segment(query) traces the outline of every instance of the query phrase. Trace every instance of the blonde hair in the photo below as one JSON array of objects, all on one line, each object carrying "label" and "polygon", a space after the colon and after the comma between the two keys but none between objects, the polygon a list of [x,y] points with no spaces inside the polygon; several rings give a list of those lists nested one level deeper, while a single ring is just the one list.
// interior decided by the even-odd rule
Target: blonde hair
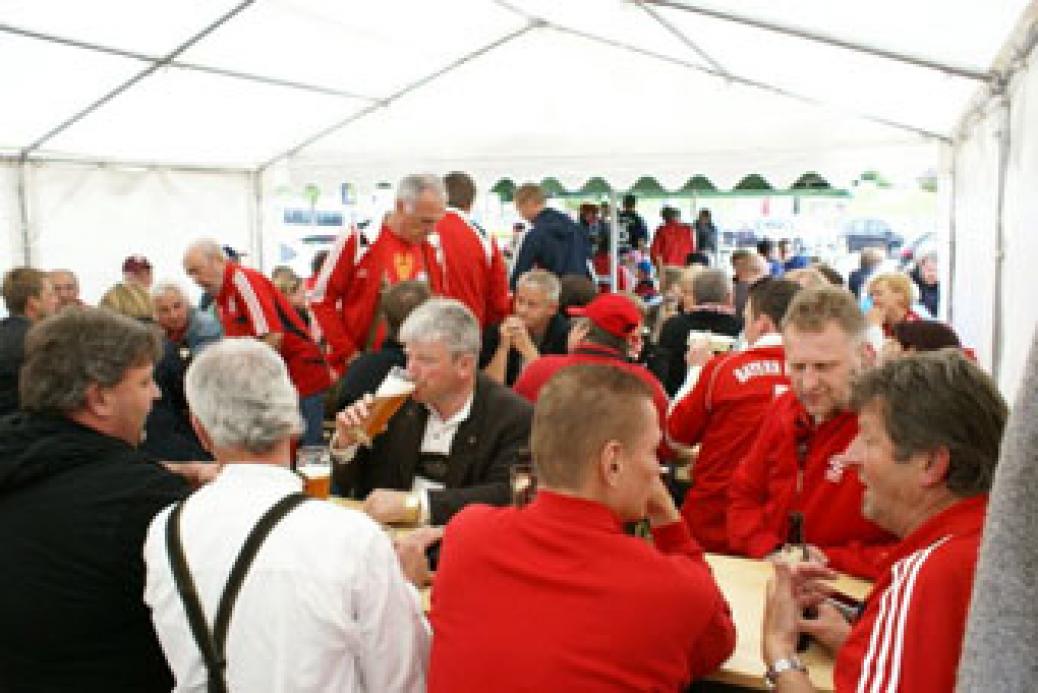
[{"label": "blonde hair", "polygon": [[514,194],[514,200],[516,205],[524,204],[528,202],[535,202],[543,205],[546,201],[546,197],[542,188],[538,185],[534,183],[527,183],[518,187]]},{"label": "blonde hair", "polygon": [[139,320],[151,321],[153,317],[153,306],[151,297],[148,290],[142,286],[134,283],[120,282],[108,290],[99,302],[99,307],[107,309],[125,316]]},{"label": "blonde hair", "polygon": [[910,308],[914,301],[914,285],[910,278],[903,274],[895,272],[890,272],[875,275],[869,283],[869,291],[871,291],[872,287],[878,284],[885,286],[889,291],[901,297],[905,308]]},{"label": "blonde hair", "polygon": [[836,322],[843,332],[852,338],[859,339],[863,337],[866,327],[865,319],[853,295],[845,289],[826,284],[822,286],[801,289],[793,298],[782,322],[782,327],[784,331],[791,327],[800,332],[820,333],[824,331],[830,322]]}]

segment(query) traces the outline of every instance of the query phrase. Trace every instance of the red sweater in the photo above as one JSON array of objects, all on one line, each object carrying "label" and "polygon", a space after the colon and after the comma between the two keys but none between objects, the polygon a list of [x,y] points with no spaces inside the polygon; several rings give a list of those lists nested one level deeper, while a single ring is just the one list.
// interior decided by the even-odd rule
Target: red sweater
[{"label": "red sweater", "polygon": [[439,252],[427,241],[413,245],[397,235],[384,225],[375,242],[367,248],[361,247],[359,234],[351,230],[340,237],[329,253],[313,290],[311,309],[319,322],[330,348],[329,363],[338,370],[342,370],[346,361],[356,352],[364,349],[369,336],[373,335],[372,328],[380,293],[384,286],[407,280],[426,279],[434,295],[442,293],[443,273]]},{"label": "red sweater", "polygon": [[[627,361],[616,351],[608,347],[588,342],[581,342],[573,353],[562,355],[547,355],[534,360],[523,370],[513,386],[515,392],[531,402],[536,403],[540,390],[556,372],[568,366],[580,364],[611,365],[634,374],[644,381],[651,388],[653,395],[653,402],[658,414],[661,431],[665,429],[669,400],[658,379],[643,366]],[[657,453],[661,460],[668,459],[674,455],[664,439],[662,440]]]},{"label": "red sweater", "polygon": [[510,691],[676,691],[692,678],[706,675],[723,663],[735,647],[735,632],[729,609],[698,547],[680,521],[654,530],[655,546],[623,534],[620,519],[602,504],[541,490],[532,504],[522,509],[469,506],[456,515],[446,528],[430,617],[434,632],[428,683],[429,693],[506,693]]},{"label": "red sweater", "polygon": [[765,414],[775,398],[789,388],[783,346],[771,344],[777,340],[777,335],[767,345],[715,357],[705,364],[694,389],[674,407],[668,420],[667,431],[673,441],[689,446],[701,445],[693,470],[693,484],[686,495],[681,511],[695,538],[708,552],[730,553],[726,522],[729,482],[738,463],[749,451],[758,433]]},{"label": "red sweater", "polygon": [[222,286],[215,300],[219,318],[226,337],[260,337],[272,333],[282,333],[280,353],[286,365],[290,379],[302,398],[329,388],[331,381],[327,365],[319,347],[310,337],[305,324],[283,294],[277,290],[266,276],[255,270],[227,261]]},{"label": "red sweater", "polygon": [[963,500],[926,521],[893,549],[878,581],[868,597],[864,611],[837,655],[834,676],[835,690],[841,693],[859,690],[936,691],[954,690],[988,497],[983,495]]},{"label": "red sweater", "polygon": [[511,312],[507,271],[503,257],[496,243],[477,227],[459,210],[449,209],[436,226],[443,257],[444,275],[443,295],[459,300],[471,309],[482,327],[498,323]]},{"label": "red sweater", "polygon": [[650,249],[650,256],[654,263],[661,263],[668,266],[684,267],[687,256],[695,250],[694,234],[692,228],[688,225],[677,222],[670,222],[657,228]]},{"label": "red sweater", "polygon": [[[834,569],[873,580],[896,538],[864,518],[861,513],[863,487],[855,471],[843,467],[840,457],[857,435],[857,416],[845,411],[816,426],[793,393],[789,391],[780,396],[768,410],[755,443],[740,463],[731,480],[727,521],[730,547],[735,551],[759,559],[783,543],[787,533],[789,512],[795,510],[803,512],[805,540],[823,550]],[[806,448],[803,455],[802,490],[798,492],[798,442]]]}]

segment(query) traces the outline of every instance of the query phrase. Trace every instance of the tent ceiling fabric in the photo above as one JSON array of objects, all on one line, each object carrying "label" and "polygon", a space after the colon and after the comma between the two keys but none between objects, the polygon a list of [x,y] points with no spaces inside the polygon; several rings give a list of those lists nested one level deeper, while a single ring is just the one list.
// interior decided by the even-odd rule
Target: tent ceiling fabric
[{"label": "tent ceiling fabric", "polygon": [[[908,174],[936,163],[935,142],[883,121],[949,137],[979,82],[904,63],[706,16],[659,2],[648,8],[625,0],[453,0],[449,4],[388,0],[257,0],[166,65],[44,143],[32,156],[252,168],[292,151],[284,167],[290,177],[374,182],[417,169],[470,168],[482,180],[556,177],[569,186],[600,174],[621,187],[648,173],[676,188],[695,172],[732,185],[750,169],[784,185],[804,170],[817,170],[836,185],[866,168],[893,167]],[[239,4],[233,0],[183,0],[143,3],[127,0],[70,3],[59,0],[6,0],[0,10],[0,87],[18,108],[0,109],[0,152],[17,152],[143,70]],[[845,2],[742,0],[737,12],[765,21],[981,72],[988,70],[1028,0],[938,0]],[[544,22],[380,107],[371,107],[466,56],[528,26],[531,18]],[[131,58],[29,37],[25,31],[140,54]],[[300,88],[209,74],[198,66],[304,84]],[[295,152],[299,145],[366,109],[372,111]],[[685,3],[732,13],[731,2]],[[718,78],[716,69],[764,87]],[[305,84],[339,93],[319,93]]]}]

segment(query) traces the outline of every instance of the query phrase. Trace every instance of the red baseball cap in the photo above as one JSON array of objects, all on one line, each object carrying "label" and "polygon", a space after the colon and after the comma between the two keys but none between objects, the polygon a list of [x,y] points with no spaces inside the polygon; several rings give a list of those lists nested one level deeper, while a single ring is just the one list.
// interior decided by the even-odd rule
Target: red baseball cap
[{"label": "red baseball cap", "polygon": [[145,270],[151,270],[152,266],[146,257],[139,255],[131,255],[125,259],[122,268],[122,272],[129,272],[133,273]]},{"label": "red baseball cap", "polygon": [[633,334],[638,328],[642,321],[642,314],[630,297],[621,294],[613,293],[600,294],[587,305],[582,307],[577,306],[568,308],[569,315],[587,317],[594,324],[601,329],[617,337],[625,338]]}]

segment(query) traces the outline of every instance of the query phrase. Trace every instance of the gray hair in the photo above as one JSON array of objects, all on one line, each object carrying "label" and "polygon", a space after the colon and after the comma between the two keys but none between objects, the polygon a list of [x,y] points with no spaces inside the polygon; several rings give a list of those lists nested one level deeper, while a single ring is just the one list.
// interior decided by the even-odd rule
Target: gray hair
[{"label": "gray hair", "polygon": [[239,448],[258,454],[269,452],[278,442],[303,432],[303,422],[299,412],[298,395],[290,380],[283,360],[268,346],[252,338],[227,338],[208,347],[191,363],[185,378],[185,390],[190,410],[217,446]]},{"label": "gray hair", "polygon": [[154,364],[162,355],[162,339],[157,331],[138,321],[106,309],[85,307],[79,310],[63,311],[35,325],[28,333],[25,344],[26,357],[20,376],[20,400],[22,408],[30,412],[64,415],[82,409],[86,403],[86,393],[92,384],[110,388],[119,383],[130,368]]},{"label": "gray hair", "polygon": [[226,256],[221,246],[216,240],[209,238],[204,238],[193,241],[187,248],[184,255],[186,255],[194,251],[199,251],[204,256],[210,258],[216,258],[222,260],[227,260]]},{"label": "gray hair", "polygon": [[399,338],[401,343],[437,341],[443,342],[449,352],[455,355],[466,354],[478,356],[481,347],[479,323],[471,311],[463,304],[457,300],[444,298],[431,298],[414,309],[402,324]]},{"label": "gray hair", "polygon": [[692,293],[696,304],[726,304],[732,291],[730,281],[726,273],[719,269],[708,268],[701,271],[695,276],[692,282]]},{"label": "gray hair", "polygon": [[178,294],[182,299],[187,300],[187,295],[180,284],[174,281],[167,280],[158,282],[153,286],[150,293],[153,301],[163,296],[165,293],[170,292]]},{"label": "gray hair", "polygon": [[535,269],[526,272],[519,277],[517,281],[517,287],[520,285],[527,285],[543,292],[551,301],[558,302],[561,295],[561,283],[557,276],[547,270],[539,269]]},{"label": "gray hair", "polygon": [[404,202],[409,209],[413,207],[423,192],[431,191],[442,200],[446,200],[446,191],[442,179],[432,174],[410,174],[401,179],[398,185],[396,193],[396,200]]}]

